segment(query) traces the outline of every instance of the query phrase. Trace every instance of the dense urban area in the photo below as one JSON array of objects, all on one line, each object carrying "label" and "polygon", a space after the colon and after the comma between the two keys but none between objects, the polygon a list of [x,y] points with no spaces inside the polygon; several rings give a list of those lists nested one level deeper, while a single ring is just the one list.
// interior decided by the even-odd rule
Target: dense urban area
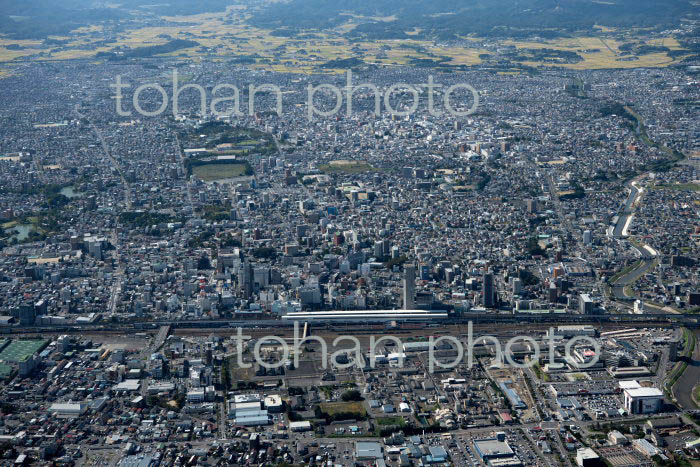
[{"label": "dense urban area", "polygon": [[700,466],[700,117],[700,60],[665,67],[580,70],[545,65],[506,73],[489,63],[452,71],[415,63],[396,66],[342,60],[331,70],[308,73],[269,70],[233,61],[167,56],[116,60],[25,60],[0,80],[0,465],[99,465],[142,467],[166,465],[357,466]]}]

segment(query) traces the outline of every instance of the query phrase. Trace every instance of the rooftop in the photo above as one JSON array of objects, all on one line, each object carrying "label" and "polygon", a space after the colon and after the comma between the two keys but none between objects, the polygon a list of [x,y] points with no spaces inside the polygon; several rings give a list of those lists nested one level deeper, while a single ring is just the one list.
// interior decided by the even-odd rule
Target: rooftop
[{"label": "rooftop", "polygon": [[643,388],[639,388],[627,389],[624,391],[631,397],[663,397],[663,392],[656,388]]},{"label": "rooftop", "polygon": [[495,438],[489,439],[475,440],[473,445],[482,458],[509,456],[515,454],[506,441],[500,441]]},{"label": "rooftop", "polygon": [[379,459],[383,458],[382,447],[380,443],[374,442],[356,442],[356,450],[355,454],[356,458],[370,458]]}]

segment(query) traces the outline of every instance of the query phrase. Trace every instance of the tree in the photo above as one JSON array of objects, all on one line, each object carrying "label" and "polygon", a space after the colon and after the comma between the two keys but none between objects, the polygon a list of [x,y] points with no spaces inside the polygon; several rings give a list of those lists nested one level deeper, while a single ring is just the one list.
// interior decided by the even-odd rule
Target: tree
[{"label": "tree", "polygon": [[341,396],[341,399],[345,402],[355,402],[364,400],[364,399],[361,395],[361,393],[357,390],[347,390],[349,391],[345,391]]},{"label": "tree", "polygon": [[529,255],[534,256],[539,255],[546,256],[545,250],[541,248],[538,241],[536,237],[532,237],[528,240],[527,247]]},{"label": "tree", "polygon": [[199,259],[198,261],[197,268],[198,270],[202,270],[211,269],[211,264],[208,257],[206,255],[202,255]]}]

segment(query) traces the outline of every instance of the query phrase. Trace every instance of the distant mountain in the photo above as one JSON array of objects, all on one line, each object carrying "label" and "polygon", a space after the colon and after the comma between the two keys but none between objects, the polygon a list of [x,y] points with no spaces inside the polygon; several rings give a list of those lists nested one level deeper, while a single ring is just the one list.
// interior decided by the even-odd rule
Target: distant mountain
[{"label": "distant mountain", "polygon": [[224,11],[227,6],[232,4],[231,0],[118,0],[111,2],[76,0],[0,0],[0,33],[16,39],[43,39],[50,35],[64,35],[77,28],[109,21],[127,21],[131,18],[136,18],[141,14],[147,13],[157,15],[190,15],[215,11]]},{"label": "distant mountain", "polygon": [[449,39],[470,34],[486,37],[555,37],[592,29],[595,25],[623,28],[645,28],[662,29],[677,26],[683,17],[700,17],[698,9],[690,0],[386,0],[118,0],[0,0],[0,33],[16,39],[45,38],[50,35],[64,35],[78,27],[109,22],[119,28],[128,27],[129,22],[145,16],[173,16],[225,11],[227,6],[238,4],[246,5],[253,13],[249,22],[254,26],[272,30],[278,36],[293,36],[302,30],[324,30],[344,24],[351,20],[356,25],[345,33],[349,38],[370,40],[411,38]]},{"label": "distant mountain", "polygon": [[114,9],[91,7],[85,7],[85,3],[74,0],[21,0],[0,0],[0,33],[19,39],[44,38],[49,35],[62,35],[79,27],[104,21],[118,19],[123,16]]},{"label": "distant mountain", "polygon": [[565,35],[579,31],[591,30],[595,25],[625,28],[668,28],[679,24],[680,19],[687,15],[698,15],[697,7],[687,0],[457,0],[290,0],[270,3],[256,13],[250,21],[254,26],[280,30],[323,29],[335,27],[346,22],[352,17],[361,23],[347,34],[353,37],[368,39],[397,39],[407,37],[405,32],[420,30],[419,37],[448,39],[463,35],[523,37],[537,35],[541,37]]}]

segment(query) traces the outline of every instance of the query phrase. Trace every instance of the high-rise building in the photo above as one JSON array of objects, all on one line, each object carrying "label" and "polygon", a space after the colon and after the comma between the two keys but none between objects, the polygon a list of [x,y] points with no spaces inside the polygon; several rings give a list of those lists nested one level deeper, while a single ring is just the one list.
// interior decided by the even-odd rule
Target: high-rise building
[{"label": "high-rise building", "polygon": [[530,213],[537,213],[537,200],[535,199],[527,199],[526,202],[527,212]]},{"label": "high-rise building", "polygon": [[239,283],[242,294],[244,298],[248,299],[252,297],[254,289],[254,271],[251,264],[246,259],[242,265],[241,272],[241,277]]},{"label": "high-rise building", "polygon": [[20,305],[19,310],[19,319],[20,325],[25,326],[30,326],[34,324],[36,319],[36,312],[34,306],[31,302],[25,302]]},{"label": "high-rise building", "polygon": [[494,278],[492,272],[486,272],[483,276],[482,286],[483,302],[483,306],[487,308],[493,308],[495,305],[495,301]]},{"label": "high-rise building", "polygon": [[405,310],[411,310],[415,309],[415,267],[412,265],[406,265],[404,268],[403,291],[403,306]]},{"label": "high-rise building", "polygon": [[592,243],[592,234],[590,230],[585,230],[583,233],[583,241],[584,245],[588,245]]},{"label": "high-rise building", "polygon": [[522,291],[522,280],[516,277],[512,279],[512,294],[515,295],[520,295]]},{"label": "high-rise building", "polygon": [[594,310],[594,303],[591,298],[589,294],[581,294],[579,297],[579,309],[581,314],[593,314]]},{"label": "high-rise building", "polygon": [[548,293],[549,297],[549,302],[553,303],[557,303],[559,295],[559,291],[555,282],[551,282],[549,285]]}]

